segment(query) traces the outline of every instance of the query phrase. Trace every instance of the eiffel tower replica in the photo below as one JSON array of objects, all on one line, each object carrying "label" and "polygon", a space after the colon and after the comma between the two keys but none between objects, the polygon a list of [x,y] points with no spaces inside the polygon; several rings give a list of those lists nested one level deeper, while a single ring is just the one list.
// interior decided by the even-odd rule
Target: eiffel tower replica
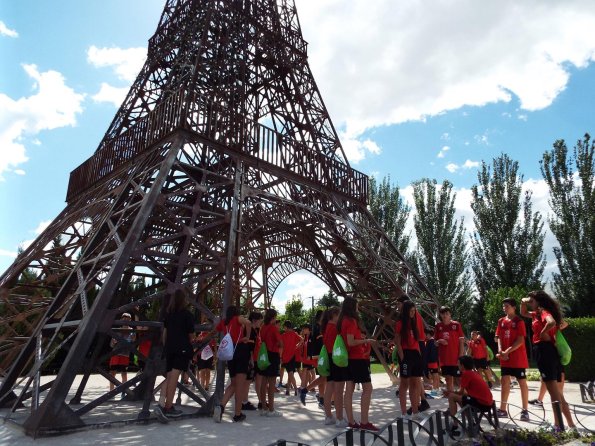
[{"label": "eiffel tower replica", "polygon": [[[306,270],[323,280],[337,295],[358,297],[364,316],[378,321],[372,336],[381,340],[392,336],[390,312],[399,296],[407,292],[429,316],[434,311],[435,299],[367,210],[368,177],[350,166],[308,65],[307,50],[293,0],[167,0],[156,32],[149,42],[147,60],[94,154],[71,173],[64,210],[0,278],[0,374],[0,407],[8,407],[28,435],[39,436],[92,426],[92,413],[124,392],[126,400],[139,402],[135,416],[141,423],[149,420],[156,378],[163,372],[160,339],[161,322],[169,298],[178,287],[189,290],[198,330],[212,330],[214,323],[231,303],[246,309],[271,307],[271,299],[281,282],[295,271]],[[105,370],[112,339],[121,353],[135,355],[146,364],[139,374],[123,384]],[[219,364],[216,390],[211,394],[197,384],[198,392],[180,385],[195,416],[210,415],[223,392],[224,363]],[[114,390],[90,395],[87,386],[91,374],[99,373],[116,386]],[[56,377],[43,383],[41,371],[63,353]],[[153,342],[149,353],[139,351],[140,333]],[[138,334],[135,343],[123,342],[131,329]],[[120,320],[123,312],[133,313],[133,322]],[[382,343],[375,353],[384,362]],[[123,421],[115,414],[109,422]]]}]

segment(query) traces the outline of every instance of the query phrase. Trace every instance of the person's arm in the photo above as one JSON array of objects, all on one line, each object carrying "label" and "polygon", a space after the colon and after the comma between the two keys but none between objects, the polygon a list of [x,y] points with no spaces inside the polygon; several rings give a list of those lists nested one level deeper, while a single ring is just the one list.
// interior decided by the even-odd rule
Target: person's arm
[{"label": "person's arm", "polygon": [[533,317],[532,316],[528,310],[527,307],[528,301],[529,303],[529,298],[522,298],[521,301],[520,315],[523,317],[531,319]]},{"label": "person's arm", "polygon": [[508,355],[519,348],[523,345],[525,341],[525,337],[523,336],[518,336],[510,347],[503,351],[502,350],[502,354],[507,355]]},{"label": "person's arm", "polygon": [[459,338],[459,357],[464,355],[465,353],[465,340],[464,336],[460,337]]},{"label": "person's arm", "polygon": [[400,361],[402,361],[404,355],[403,350],[401,344],[401,337],[400,332],[395,331],[395,347],[397,350],[397,354],[399,358]]},{"label": "person's arm", "polygon": [[549,341],[552,339],[551,338],[548,332],[553,328],[556,326],[556,322],[552,316],[548,314],[545,319],[546,323],[543,328],[539,335],[539,339],[543,341]]},{"label": "person's arm", "polygon": [[566,329],[567,328],[569,324],[564,320],[562,320],[559,326],[559,329],[562,330]]},{"label": "person's arm", "polygon": [[240,342],[246,343],[250,340],[250,336],[252,327],[252,323],[249,320],[242,316],[238,316],[238,321],[244,328],[246,333],[245,337],[240,339]]},{"label": "person's arm", "polygon": [[354,335],[350,333],[348,333],[346,337],[347,337],[347,346],[351,347],[359,345],[363,345],[372,343],[375,340],[371,339],[355,339]]}]

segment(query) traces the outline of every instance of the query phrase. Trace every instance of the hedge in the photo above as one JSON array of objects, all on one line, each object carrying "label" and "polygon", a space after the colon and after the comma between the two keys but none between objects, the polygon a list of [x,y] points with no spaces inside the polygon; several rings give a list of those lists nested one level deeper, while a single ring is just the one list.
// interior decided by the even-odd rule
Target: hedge
[{"label": "hedge", "polygon": [[595,318],[569,318],[565,320],[570,324],[563,332],[572,350],[572,361],[565,367],[566,373],[566,378],[571,381],[578,382],[583,382],[595,380],[595,362],[594,358],[595,338]]}]

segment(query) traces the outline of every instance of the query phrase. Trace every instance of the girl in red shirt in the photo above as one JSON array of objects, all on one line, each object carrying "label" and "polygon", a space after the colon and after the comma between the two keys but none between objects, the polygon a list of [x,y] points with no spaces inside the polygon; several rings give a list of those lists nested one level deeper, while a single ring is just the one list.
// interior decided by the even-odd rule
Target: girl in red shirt
[{"label": "girl in red shirt", "polygon": [[[371,381],[369,356],[370,352],[370,345],[376,340],[365,338],[360,328],[361,322],[358,312],[358,301],[352,297],[345,297],[337,324],[337,328],[344,340],[348,351],[348,361],[349,379],[344,383],[336,383],[340,392],[345,384],[344,404],[349,428],[377,431],[377,427],[370,423],[368,417],[373,387]],[[361,424],[355,422],[353,415],[353,394],[355,387],[355,383],[361,383],[362,387],[361,404]]]},{"label": "girl in red shirt", "polygon": [[407,390],[409,390],[409,395],[412,409],[413,417],[417,417],[421,400],[421,396],[422,388],[420,387],[421,381],[419,378],[423,376],[423,364],[419,345],[419,341],[425,340],[425,334],[421,326],[421,333],[417,323],[417,312],[414,303],[408,300],[403,303],[400,318],[395,327],[395,343],[400,365],[400,380],[399,397],[402,415],[406,417],[407,411]]},{"label": "girl in red shirt", "polygon": [[[332,361],[332,352],[337,333],[337,323],[340,311],[339,307],[334,306],[325,311],[321,324],[321,330],[323,334],[323,343],[328,353],[330,374],[326,379],[326,384],[324,396],[325,425],[336,425],[339,427],[346,423],[343,419],[343,391],[336,391],[338,382],[344,382],[348,380],[348,372],[347,368],[338,367]],[[335,405],[336,419],[332,414],[332,405],[333,393]]]},{"label": "girl in red shirt", "polygon": [[[533,338],[532,338],[534,355],[537,360],[538,367],[552,401],[559,401],[565,418],[570,429],[575,427],[568,405],[560,388],[557,383],[561,378],[561,362],[555,344],[557,330],[562,321],[562,315],[558,303],[543,290],[530,292],[527,297],[521,300],[521,315],[532,319]],[[559,427],[561,425],[554,409],[555,426]],[[529,306],[533,311],[529,312],[527,308]]]},{"label": "girl in red shirt", "polygon": [[[261,341],[266,344],[270,364],[266,369],[259,371],[263,378],[260,390],[260,399],[263,403],[263,407],[264,415],[271,417],[281,417],[282,413],[274,409],[274,399],[276,388],[276,379],[279,375],[280,367],[280,351],[283,347],[282,339],[276,321],[277,312],[273,309],[269,309],[265,311],[264,322],[260,330]],[[265,409],[264,402],[268,403]]]}]

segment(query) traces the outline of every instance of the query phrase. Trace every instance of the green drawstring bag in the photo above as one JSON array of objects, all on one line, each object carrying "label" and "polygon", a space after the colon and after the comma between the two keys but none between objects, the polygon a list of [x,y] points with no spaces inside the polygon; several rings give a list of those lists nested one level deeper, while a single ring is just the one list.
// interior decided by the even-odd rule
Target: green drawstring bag
[{"label": "green drawstring bag", "polygon": [[494,354],[492,350],[489,346],[490,345],[486,345],[487,351],[487,357],[488,361],[490,361],[494,359]]},{"label": "green drawstring bag", "polygon": [[321,376],[330,376],[330,369],[329,358],[327,350],[323,344],[318,358],[317,367],[318,374]]},{"label": "green drawstring bag", "polygon": [[348,363],[348,354],[346,346],[344,341],[341,335],[337,335],[334,344],[332,353],[332,357],[333,363],[339,367],[347,367]]},{"label": "green drawstring bag", "polygon": [[558,353],[560,357],[561,364],[565,366],[569,364],[571,360],[572,355],[572,351],[568,343],[560,330],[558,330],[556,336],[556,345]]},{"label": "green drawstring bag", "polygon": [[265,342],[262,342],[260,346],[257,361],[257,365],[260,370],[264,370],[268,368],[270,364],[267,347]]}]

